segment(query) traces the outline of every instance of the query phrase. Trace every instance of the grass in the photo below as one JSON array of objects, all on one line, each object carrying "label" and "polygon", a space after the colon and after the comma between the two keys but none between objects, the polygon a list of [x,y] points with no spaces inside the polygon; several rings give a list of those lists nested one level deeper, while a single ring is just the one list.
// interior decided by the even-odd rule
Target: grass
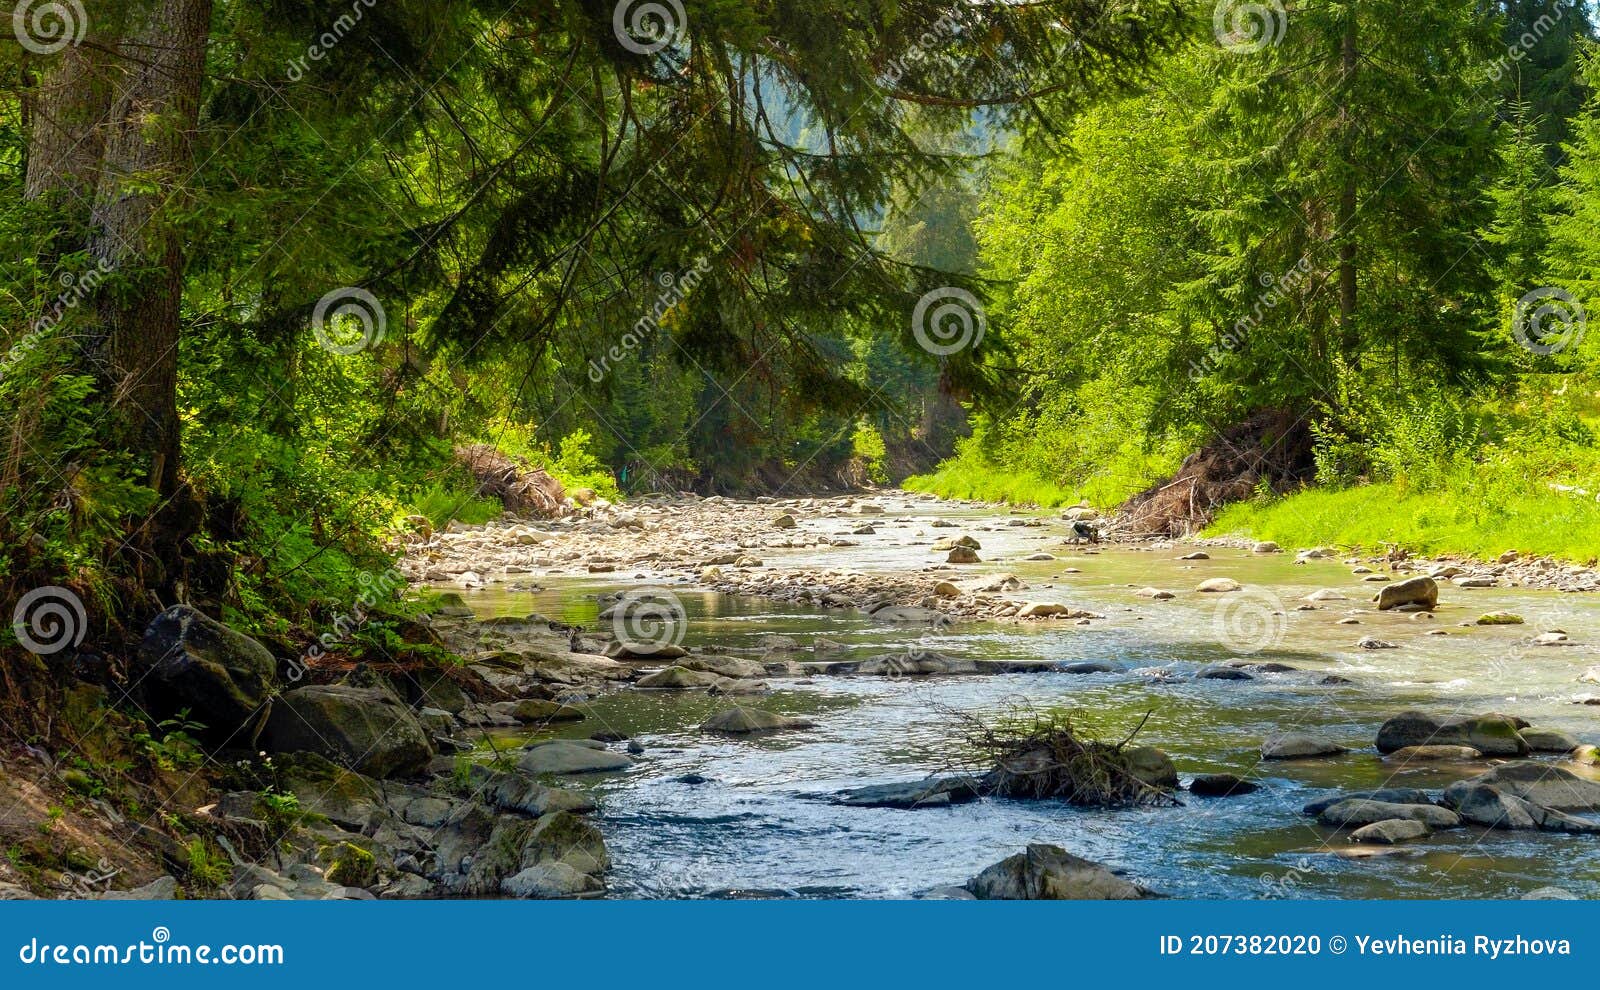
[{"label": "grass", "polygon": [[1076,495],[1051,482],[1028,473],[1008,470],[991,464],[975,463],[971,458],[955,458],[944,462],[934,473],[909,477],[902,482],[902,487],[908,491],[931,493],[948,498],[975,500],[1052,508],[1078,502]]},{"label": "grass", "polygon": [[479,497],[469,486],[457,486],[436,482],[416,494],[411,511],[428,518],[437,529],[442,529],[453,519],[469,525],[482,524],[499,517],[504,509],[498,499]]},{"label": "grass", "polygon": [[1551,491],[1532,481],[1521,493],[1501,491],[1492,499],[1451,486],[1423,492],[1406,491],[1391,482],[1341,489],[1310,489],[1279,498],[1234,504],[1223,510],[1205,534],[1212,536],[1242,536],[1273,541],[1290,548],[1329,545],[1375,548],[1387,542],[1424,554],[1461,554],[1488,560],[1508,549],[1584,563],[1593,562],[1600,549],[1600,504],[1590,497]]}]

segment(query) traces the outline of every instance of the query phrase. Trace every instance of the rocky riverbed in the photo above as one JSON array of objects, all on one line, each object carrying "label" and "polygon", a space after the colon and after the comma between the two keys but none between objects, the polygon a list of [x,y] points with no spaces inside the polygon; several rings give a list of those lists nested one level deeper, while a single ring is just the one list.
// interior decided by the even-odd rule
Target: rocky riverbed
[{"label": "rocky riverbed", "polygon": [[[1253,544],[1122,540],[1088,509],[1036,514],[881,492],[855,497],[744,502],[686,497],[590,508],[562,519],[413,532],[400,569],[433,603],[427,621],[401,626],[393,664],[307,672],[283,655],[179,606],[151,623],[141,661],[165,697],[205,708],[207,724],[239,724],[232,737],[208,740],[217,787],[196,799],[189,826],[213,837],[224,858],[204,866],[215,894],[258,898],[712,896],[1144,897],[1149,896],[1600,896],[1600,802],[1595,761],[1600,605],[1580,592],[1594,586],[1592,570],[1508,556],[1500,562],[1425,561]],[[1078,789],[1057,753],[1014,751],[998,765],[973,755],[971,728],[1021,719],[1062,719],[1115,745],[1124,786]],[[178,881],[108,852],[61,872],[70,896],[173,896]],[[42,883],[0,873],[0,892],[19,897]],[[74,770],[24,753],[65,782]],[[192,863],[195,852],[176,845],[162,856]]]},{"label": "rocky riverbed", "polygon": [[[950,722],[924,716],[928,707],[1067,706],[1135,720],[1138,709],[1168,709],[1139,738],[1183,807],[1150,831],[1181,834],[1199,811],[1237,850],[1226,870],[1297,883],[1307,854],[1369,864],[1388,847],[1430,864],[1483,849],[1484,835],[1543,830],[1550,838],[1489,842],[1521,866],[1571,855],[1595,808],[1558,809],[1529,801],[1491,779],[1471,785],[1509,811],[1492,822],[1482,793],[1463,815],[1454,785],[1530,759],[1546,775],[1594,776],[1589,695],[1598,618],[1587,598],[1546,597],[1529,589],[1591,590],[1593,570],[1507,556],[1499,562],[1427,561],[1255,544],[1115,540],[1088,545],[1071,523],[1095,518],[1090,510],[1026,514],[889,493],[847,498],[749,502],[684,498],[600,507],[570,519],[416,534],[405,566],[413,580],[460,590],[478,612],[526,619],[523,603],[545,607],[572,650],[634,667],[595,693],[577,685],[556,699],[589,713],[591,722],[530,734],[577,737],[598,719],[603,737],[644,736],[650,743],[638,764],[588,779],[586,790],[617,813],[626,848],[612,877],[614,893],[695,897],[756,889],[905,896],[938,886],[937,861],[919,875],[840,885],[817,881],[831,873],[768,850],[712,866],[683,847],[721,843],[714,815],[703,833],[683,824],[718,786],[725,760],[767,779],[755,791],[722,795],[775,830],[821,828],[828,817],[792,802],[834,793],[833,806],[915,815],[959,804],[973,838],[945,870],[976,877],[982,865],[1018,853],[1015,838],[996,845],[989,824],[1053,819],[919,777],[954,761]],[[1324,895],[1425,896],[1429,889],[1370,868],[1358,879],[1328,867]],[[829,757],[790,765],[790,753],[858,748],[889,745],[897,779],[861,767],[850,777]],[[1362,800],[1398,780],[1423,785],[1337,824],[1320,814],[1286,825],[1316,801]],[[1150,881],[1182,896],[1245,895],[1236,879],[1162,873]],[[1445,692],[1429,691],[1423,669],[1460,669],[1466,637],[1487,666]],[[1509,746],[1470,732],[1508,699],[1535,717],[1511,716]],[[1156,843],[1091,841],[1074,848],[1126,863],[1129,854],[1171,854]],[[755,601],[772,602],[779,612],[729,623]],[[1407,724],[1430,726],[1402,746],[1384,747]],[[1122,833],[1126,813],[1100,813],[1094,823]],[[649,836],[634,826],[661,813],[671,822]],[[1412,806],[1397,818],[1373,817],[1388,802]],[[919,736],[911,753],[880,730]],[[1458,839],[1444,819],[1463,821],[1473,840]],[[1217,812],[1215,794],[1246,810]],[[1054,863],[1053,854],[1006,862]],[[1299,853],[1295,866],[1265,864]],[[1434,713],[1401,717],[1426,702]],[[1535,702],[1515,688],[1540,688]],[[1292,841],[1306,827],[1314,844]]]}]

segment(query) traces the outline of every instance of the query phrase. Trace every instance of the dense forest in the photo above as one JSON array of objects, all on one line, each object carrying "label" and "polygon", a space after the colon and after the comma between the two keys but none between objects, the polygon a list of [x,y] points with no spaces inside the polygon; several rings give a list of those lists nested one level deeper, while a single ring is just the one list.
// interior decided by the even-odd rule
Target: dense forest
[{"label": "dense forest", "polygon": [[138,693],[137,656],[179,608],[263,649],[263,692],[283,662],[320,684],[371,661],[409,672],[455,661],[416,617],[440,605],[394,569],[416,541],[514,517],[573,516],[663,494],[775,497],[887,488],[1106,515],[1133,537],[1231,534],[1301,546],[1390,544],[1492,557],[1509,548],[1591,563],[1600,545],[1600,366],[1585,321],[1600,299],[1600,64],[1595,10],[1578,0],[1049,0],[989,4],[953,0],[537,0],[19,0],[0,49],[0,597],[9,607],[0,715],[28,745],[93,736],[66,697],[119,712],[109,725],[145,746],[133,761],[172,769],[162,738],[232,742],[260,709],[229,696],[205,714]]}]

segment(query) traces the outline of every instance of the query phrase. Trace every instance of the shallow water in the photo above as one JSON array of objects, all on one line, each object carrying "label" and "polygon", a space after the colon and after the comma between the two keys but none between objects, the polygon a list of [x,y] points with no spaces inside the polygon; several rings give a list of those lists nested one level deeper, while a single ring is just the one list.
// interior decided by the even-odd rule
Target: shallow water
[{"label": "shallow water", "polygon": [[[567,780],[600,795],[602,826],[616,865],[608,880],[614,897],[775,896],[905,897],[935,885],[959,882],[1032,841],[1048,842],[1122,869],[1155,889],[1185,897],[1504,897],[1555,884],[1584,897],[1600,897],[1600,838],[1452,829],[1375,859],[1339,856],[1352,846],[1299,812],[1302,805],[1332,791],[1387,785],[1436,788],[1483,770],[1481,765],[1398,768],[1375,755],[1371,741],[1384,717],[1411,706],[1439,714],[1502,711],[1600,743],[1600,709],[1572,703],[1598,688],[1575,681],[1600,655],[1600,599],[1512,589],[1466,590],[1445,585],[1434,619],[1377,613],[1367,601],[1376,589],[1335,559],[1296,565],[1292,557],[1211,548],[1212,561],[1178,561],[1179,550],[1062,548],[1063,525],[1011,526],[1007,515],[943,511],[965,529],[929,529],[920,515],[883,517],[854,549],[762,552],[769,565],[889,571],[928,565],[932,539],[965,531],[981,539],[985,564],[960,569],[961,576],[1011,570],[1031,584],[1019,597],[1065,601],[1106,615],[1091,626],[1056,623],[962,625],[931,638],[854,614],[674,589],[690,615],[686,645],[758,655],[762,635],[827,636],[860,658],[922,642],[949,654],[995,658],[1104,661],[1117,672],[910,679],[818,677],[808,684],[774,679],[775,692],[752,703],[817,721],[816,729],[745,740],[701,734],[695,726],[730,702],[695,694],[624,691],[587,703],[588,719],[552,734],[584,737],[603,728],[634,736],[649,748],[637,766],[625,773]],[[1265,786],[1252,796],[1211,800],[1184,795],[1185,807],[1116,811],[1080,810],[1055,802],[982,801],[954,808],[907,810],[837,808],[816,796],[862,784],[906,780],[947,769],[960,757],[950,710],[991,715],[1020,704],[1066,712],[1104,738],[1122,738],[1149,714],[1139,739],[1169,752],[1183,775],[1220,770],[1246,774]],[[599,593],[652,582],[648,575],[599,583],[586,576],[549,574],[536,592],[483,591],[467,597],[482,615],[542,614],[593,627]],[[1261,763],[1260,740],[1284,729],[1316,730],[1358,750],[1342,758]],[[1300,669],[1244,681],[1155,681],[1134,670],[1159,666],[1180,674],[1235,659],[1284,662]],[[1523,626],[1460,627],[1481,613],[1502,608],[1525,616]],[[1331,587],[1350,597],[1312,612],[1293,611],[1302,595]],[[1226,575],[1245,583],[1244,593],[1192,594],[1204,578]],[[1567,631],[1576,647],[1531,647],[1531,637],[1552,627]],[[1147,585],[1179,592],[1176,600],[1155,603],[1132,594]],[[1353,646],[1365,634],[1397,643],[1401,649],[1370,651]],[[840,534],[859,519],[820,519],[805,525]],[[1056,561],[1022,562],[1039,549],[1059,554]],[[1322,685],[1331,672],[1354,683]]]}]

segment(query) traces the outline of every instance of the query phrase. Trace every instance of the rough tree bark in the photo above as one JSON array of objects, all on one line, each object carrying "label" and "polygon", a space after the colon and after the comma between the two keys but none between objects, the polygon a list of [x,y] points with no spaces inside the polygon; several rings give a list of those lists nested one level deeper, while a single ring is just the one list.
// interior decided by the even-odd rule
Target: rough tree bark
[{"label": "rough tree bark", "polygon": [[97,324],[84,351],[113,408],[121,447],[134,452],[148,472],[148,483],[167,501],[178,493],[179,431],[175,391],[184,256],[181,232],[171,219],[194,164],[193,146],[213,0],[154,0],[143,5],[115,50],[117,81],[105,128],[103,154],[92,213],[90,250],[118,275],[97,301]]}]

